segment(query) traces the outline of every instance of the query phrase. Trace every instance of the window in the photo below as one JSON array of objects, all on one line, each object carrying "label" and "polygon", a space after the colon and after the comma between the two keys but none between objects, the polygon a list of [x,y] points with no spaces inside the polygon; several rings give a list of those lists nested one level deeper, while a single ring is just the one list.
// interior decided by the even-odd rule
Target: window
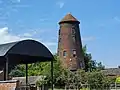
[{"label": "window", "polygon": [[76,27],[74,26],[72,26],[72,35],[75,35]]},{"label": "window", "polygon": [[75,36],[72,36],[73,41],[75,42]]},{"label": "window", "polygon": [[73,54],[76,54],[76,50],[73,50]]},{"label": "window", "polygon": [[63,56],[65,57],[67,53],[66,51],[63,51]]},{"label": "window", "polygon": [[73,50],[73,57],[77,56],[76,55],[76,50]]},{"label": "window", "polygon": [[72,32],[71,35],[72,33],[72,38],[75,43],[75,30],[76,29],[72,28]]},{"label": "window", "polygon": [[81,61],[80,66],[82,69],[83,67],[83,65]]},{"label": "window", "polygon": [[59,39],[59,43],[61,40],[61,36]]},{"label": "window", "polygon": [[72,29],[72,35],[75,35],[75,29]]},{"label": "window", "polygon": [[59,32],[59,36],[60,34],[60,28],[58,32]]},{"label": "window", "polygon": [[59,57],[59,51],[58,49],[57,54]]}]

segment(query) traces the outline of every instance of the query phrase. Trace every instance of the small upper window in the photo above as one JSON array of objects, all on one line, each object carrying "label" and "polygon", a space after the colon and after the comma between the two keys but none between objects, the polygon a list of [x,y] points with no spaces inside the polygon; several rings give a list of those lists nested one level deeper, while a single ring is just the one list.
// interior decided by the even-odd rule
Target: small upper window
[{"label": "small upper window", "polygon": [[65,57],[67,53],[66,51],[63,51],[63,56]]},{"label": "small upper window", "polygon": [[75,35],[75,29],[72,29],[72,35]]},{"label": "small upper window", "polygon": [[77,56],[76,55],[76,50],[73,50],[73,57]]},{"label": "small upper window", "polygon": [[59,30],[59,36],[60,34],[60,28]]},{"label": "small upper window", "polygon": [[73,34],[72,38],[75,43],[75,36]]},{"label": "small upper window", "polygon": [[72,33],[74,36],[76,29],[76,27],[74,26],[72,26]]},{"label": "small upper window", "polygon": [[61,40],[61,36],[59,39],[59,43]]}]

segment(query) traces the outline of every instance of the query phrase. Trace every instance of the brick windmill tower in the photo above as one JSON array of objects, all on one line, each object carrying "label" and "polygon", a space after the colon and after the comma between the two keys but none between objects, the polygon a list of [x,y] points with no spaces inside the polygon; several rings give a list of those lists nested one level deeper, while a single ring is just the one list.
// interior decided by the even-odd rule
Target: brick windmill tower
[{"label": "brick windmill tower", "polygon": [[58,46],[58,52],[57,52],[60,59],[64,68],[67,68],[72,71],[75,71],[80,68],[85,68],[83,55],[82,50],[82,44],[81,39],[79,26],[80,22],[74,17],[70,14],[70,13],[66,15],[59,23],[60,27],[59,31]]}]

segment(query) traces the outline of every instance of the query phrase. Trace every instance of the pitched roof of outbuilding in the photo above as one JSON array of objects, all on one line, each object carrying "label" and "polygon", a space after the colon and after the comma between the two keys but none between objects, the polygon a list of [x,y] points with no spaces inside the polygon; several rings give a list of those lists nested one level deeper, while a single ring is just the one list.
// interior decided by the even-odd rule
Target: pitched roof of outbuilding
[{"label": "pitched roof of outbuilding", "polygon": [[120,75],[120,68],[109,68],[101,71],[106,75],[111,76],[115,76]]}]

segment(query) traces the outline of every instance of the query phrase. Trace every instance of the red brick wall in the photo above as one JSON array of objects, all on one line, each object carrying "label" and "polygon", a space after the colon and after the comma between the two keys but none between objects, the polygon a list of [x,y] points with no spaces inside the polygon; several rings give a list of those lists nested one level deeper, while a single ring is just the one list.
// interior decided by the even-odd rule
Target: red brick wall
[{"label": "red brick wall", "polygon": [[[0,83],[0,90],[12,90],[12,88],[17,88],[16,87],[16,83]],[[15,89],[13,89],[13,90],[14,90]]]},{"label": "red brick wall", "polygon": [[[75,70],[79,68],[84,68],[84,60],[82,52],[82,45],[80,33],[79,28],[79,24],[74,22],[64,22],[66,23],[61,23],[60,26],[58,42],[58,55],[59,55],[61,62],[62,60],[62,64],[65,68],[69,68],[71,70]],[[74,58],[73,55],[73,50],[76,50],[76,55]],[[67,52],[66,57],[63,56],[63,51],[66,51]],[[73,33],[74,30],[75,34],[73,34]],[[73,35],[74,35],[74,37],[73,39]],[[82,67],[81,65],[82,63]]]}]

